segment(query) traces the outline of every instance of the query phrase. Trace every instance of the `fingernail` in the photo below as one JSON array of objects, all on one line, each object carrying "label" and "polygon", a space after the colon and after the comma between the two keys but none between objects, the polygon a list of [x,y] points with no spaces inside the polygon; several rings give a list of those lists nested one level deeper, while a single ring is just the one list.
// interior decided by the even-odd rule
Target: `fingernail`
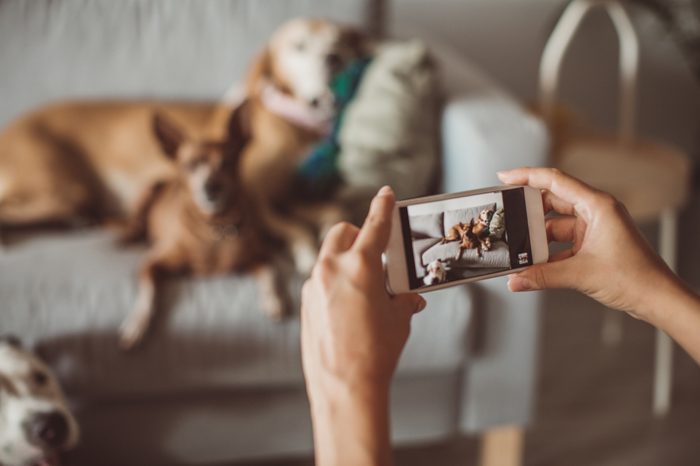
[{"label": "fingernail", "polygon": [[507,175],[508,172],[504,170],[499,170],[501,171],[497,171],[497,173],[496,173],[499,178],[503,178],[508,176]]},{"label": "fingernail", "polygon": [[385,185],[378,191],[377,196],[383,196],[392,195],[393,193],[393,191],[391,187],[387,185]]},{"label": "fingernail", "polygon": [[528,291],[534,289],[533,285],[531,281],[525,278],[521,277],[511,277],[508,282],[508,286],[511,291]]},{"label": "fingernail", "polygon": [[419,297],[420,299],[417,305],[417,309],[416,312],[420,312],[420,311],[424,310],[427,305],[427,303],[425,299],[421,297]]}]

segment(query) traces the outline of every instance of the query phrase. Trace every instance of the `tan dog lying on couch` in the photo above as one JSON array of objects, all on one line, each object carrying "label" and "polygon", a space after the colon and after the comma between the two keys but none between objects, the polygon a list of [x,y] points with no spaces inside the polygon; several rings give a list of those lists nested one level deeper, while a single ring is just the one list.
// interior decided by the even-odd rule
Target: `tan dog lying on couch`
[{"label": "tan dog lying on couch", "polygon": [[249,189],[259,198],[263,220],[273,231],[284,231],[298,269],[304,273],[309,272],[316,260],[317,241],[306,226],[311,225],[322,236],[327,228],[343,218],[343,214],[334,203],[318,202],[311,205],[294,199],[294,186],[298,166],[303,162],[315,144],[319,143],[330,130],[335,113],[335,102],[330,86],[334,76],[353,60],[367,54],[367,39],[355,29],[344,27],[330,21],[318,19],[296,19],[286,23],[275,32],[266,47],[255,60],[246,83],[246,93],[251,101],[251,124],[252,138],[243,160],[243,177]]},{"label": "tan dog lying on couch", "polygon": [[[211,103],[200,103],[91,101],[58,103],[43,107],[18,119],[0,133],[0,226],[34,224],[52,222],[70,224],[85,217],[98,220],[133,215],[143,193],[156,181],[177,177],[173,165],[161,156],[159,143],[151,132],[151,117],[156,110],[172,118],[187,134],[207,134],[215,138],[223,138],[230,107]],[[312,227],[332,223],[341,215],[329,204],[307,207],[291,201],[297,166],[328,130],[335,112],[330,85],[335,74],[351,60],[364,53],[365,38],[356,31],[325,20],[296,19],[281,26],[252,66],[246,86],[251,102],[251,141],[242,158],[241,181],[259,201],[261,219],[288,243],[299,269],[308,272],[313,264],[317,247]]]}]

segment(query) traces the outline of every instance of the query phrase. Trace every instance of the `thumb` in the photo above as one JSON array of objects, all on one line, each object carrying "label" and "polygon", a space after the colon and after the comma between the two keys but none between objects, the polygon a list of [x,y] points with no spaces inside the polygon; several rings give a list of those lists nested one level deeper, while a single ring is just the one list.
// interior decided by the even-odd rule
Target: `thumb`
[{"label": "thumb", "polygon": [[560,261],[534,265],[527,269],[518,273],[509,276],[508,286],[510,290],[514,292],[539,290],[555,288],[570,288],[575,280],[572,275],[571,259]]},{"label": "thumb", "polygon": [[416,293],[406,293],[397,295],[392,298],[392,301],[397,309],[402,312],[412,315],[421,311],[426,307],[426,301],[422,296]]}]

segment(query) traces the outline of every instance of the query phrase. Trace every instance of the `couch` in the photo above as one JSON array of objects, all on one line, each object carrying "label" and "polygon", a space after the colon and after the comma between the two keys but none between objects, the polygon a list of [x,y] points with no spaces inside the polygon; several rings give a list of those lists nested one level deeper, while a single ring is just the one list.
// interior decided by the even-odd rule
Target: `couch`
[{"label": "couch", "polygon": [[414,262],[417,278],[423,278],[426,274],[426,268],[432,262],[438,260],[448,265],[450,278],[467,277],[470,270],[485,273],[495,272],[510,267],[510,255],[506,238],[493,239],[490,250],[483,250],[480,255],[477,249],[468,249],[460,251],[459,241],[441,242],[451,227],[459,223],[468,224],[473,220],[478,221],[479,213],[485,210],[496,211],[497,205],[493,203],[480,206],[449,210],[431,214],[409,215],[409,224],[411,225],[412,247],[414,255]]},{"label": "couch", "polygon": [[[300,362],[298,318],[273,324],[259,312],[253,278],[244,276],[169,280],[161,304],[162,312],[148,343],[141,350],[125,355],[116,348],[116,331],[136,295],[135,272],[144,253],[144,247],[118,248],[109,232],[87,228],[73,231],[44,231],[15,238],[0,250],[0,333],[15,333],[40,351],[58,374],[73,403],[84,431],[81,447],[72,454],[71,464],[130,465],[210,464],[311,454],[311,428]],[[243,72],[255,52],[278,24],[291,16],[314,14],[381,30],[383,2],[366,0],[78,0],[21,2],[0,0],[0,126],[46,101],[68,98],[137,98],[218,99]],[[463,433],[485,433],[504,425],[525,426],[532,416],[536,371],[539,294],[511,296],[500,278],[469,287],[458,287],[426,295],[429,307],[417,317],[392,390],[393,439],[397,445],[440,440]],[[548,143],[545,129],[496,84],[447,48],[432,44],[441,69],[446,100],[442,112],[442,191],[454,191],[496,184],[495,171],[515,165],[545,165]],[[290,273],[289,287],[297,304],[302,277]]]}]

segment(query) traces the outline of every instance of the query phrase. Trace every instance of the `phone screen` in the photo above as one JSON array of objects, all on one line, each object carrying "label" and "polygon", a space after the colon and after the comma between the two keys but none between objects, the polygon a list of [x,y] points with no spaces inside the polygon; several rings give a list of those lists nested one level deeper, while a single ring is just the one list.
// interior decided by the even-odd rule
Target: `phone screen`
[{"label": "phone screen", "polygon": [[414,289],[488,275],[528,266],[533,264],[524,189],[516,188],[473,195],[413,204],[399,208],[403,234],[410,288]]}]

